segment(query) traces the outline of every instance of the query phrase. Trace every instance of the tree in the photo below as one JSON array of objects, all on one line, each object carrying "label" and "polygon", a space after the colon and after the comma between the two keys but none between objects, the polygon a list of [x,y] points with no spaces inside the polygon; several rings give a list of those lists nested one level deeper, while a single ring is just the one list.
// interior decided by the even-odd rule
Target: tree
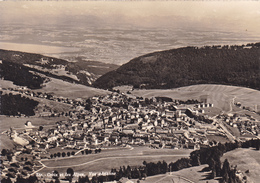
[{"label": "tree", "polygon": [[217,159],[215,163],[216,176],[218,177],[221,176],[221,163],[220,159]]},{"label": "tree", "polygon": [[56,170],[54,170],[52,174],[53,174],[52,178],[56,180],[59,179],[59,172]]},{"label": "tree", "polygon": [[25,179],[20,175],[18,175],[16,179],[16,182],[14,183],[26,183],[28,181]]},{"label": "tree", "polygon": [[32,175],[28,178],[28,183],[35,183],[38,179],[36,175],[36,174]]},{"label": "tree", "polygon": [[223,164],[222,171],[221,169],[221,174],[222,176],[227,173],[227,175],[230,170],[230,165],[227,159],[226,158]]},{"label": "tree", "polygon": [[72,168],[68,168],[66,172],[66,176],[65,176],[68,181],[71,182],[72,182],[73,177],[74,173],[74,170]]},{"label": "tree", "polygon": [[6,149],[2,149],[1,154],[2,156],[6,156],[7,152],[7,150]]},{"label": "tree", "polygon": [[98,183],[98,177],[97,176],[93,176],[91,180],[91,183]]},{"label": "tree", "polygon": [[10,161],[12,160],[12,155],[7,154],[9,155],[7,155],[7,160]]},{"label": "tree", "polygon": [[65,157],[66,155],[66,153],[64,152],[62,152],[62,157]]},{"label": "tree", "polygon": [[126,175],[129,179],[133,178],[131,176],[131,168],[128,164],[126,171]]},{"label": "tree", "polygon": [[143,161],[143,165],[146,166],[147,164],[147,162],[145,161]]},{"label": "tree", "polygon": [[1,180],[1,183],[12,183],[11,179],[10,178],[10,177],[6,178],[5,178]]},{"label": "tree", "polygon": [[164,161],[163,160],[161,171],[161,173],[165,174],[167,172],[168,168],[168,166],[166,162]]},{"label": "tree", "polygon": [[229,178],[230,167],[229,163],[227,159],[226,158],[223,164],[223,166],[221,172],[222,178],[224,182],[228,182]]},{"label": "tree", "polygon": [[89,183],[90,182],[88,176],[83,177],[79,176],[78,181],[78,183]]},{"label": "tree", "polygon": [[43,130],[43,126],[39,126],[39,127],[38,131],[42,131]]},{"label": "tree", "polygon": [[70,152],[67,152],[67,156],[70,156]]},{"label": "tree", "polygon": [[147,175],[144,171],[142,174],[142,176],[145,180],[147,176]]},{"label": "tree", "polygon": [[116,172],[116,178],[117,182],[120,178],[122,178],[124,173],[122,167],[120,165],[120,168],[118,172]]}]

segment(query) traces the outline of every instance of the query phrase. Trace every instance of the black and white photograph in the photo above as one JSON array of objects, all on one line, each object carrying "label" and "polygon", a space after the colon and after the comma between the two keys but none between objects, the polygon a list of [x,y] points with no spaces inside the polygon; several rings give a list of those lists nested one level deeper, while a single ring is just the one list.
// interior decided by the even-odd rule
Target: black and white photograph
[{"label": "black and white photograph", "polygon": [[240,0],[222,0],[198,1],[194,0],[158,1],[127,1],[65,1],[22,1],[0,0],[0,183],[260,183],[260,5],[260,1]]}]

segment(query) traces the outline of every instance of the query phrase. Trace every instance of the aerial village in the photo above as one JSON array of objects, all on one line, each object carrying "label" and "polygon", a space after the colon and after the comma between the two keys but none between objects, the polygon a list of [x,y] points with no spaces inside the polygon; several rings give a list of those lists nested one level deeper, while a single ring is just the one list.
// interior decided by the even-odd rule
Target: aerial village
[{"label": "aerial village", "polygon": [[[242,133],[252,134],[249,138],[258,136],[260,127],[251,116],[219,115],[211,117],[203,113],[204,109],[214,107],[214,105],[205,101],[189,100],[185,101],[175,100],[165,97],[156,97],[150,98],[134,97],[129,93],[114,92],[104,96],[98,96],[92,97],[86,100],[80,99],[71,99],[60,97],[56,97],[50,94],[44,93],[37,93],[27,89],[17,89],[16,92],[32,97],[42,98],[72,105],[71,109],[68,113],[63,112],[59,113],[54,111],[36,112],[36,116],[48,118],[62,116],[67,116],[69,120],[57,121],[55,125],[35,127],[29,120],[25,122],[25,129],[11,129],[3,133],[18,144],[15,152],[6,151],[7,156],[2,159],[2,174],[15,178],[18,172],[26,177],[32,174],[41,167],[39,160],[44,159],[48,159],[74,155],[82,151],[100,153],[102,149],[113,147],[145,146],[157,149],[163,148],[174,149],[190,149],[194,150],[210,146],[214,146],[218,144],[218,138],[228,141],[240,140],[228,130],[228,126],[236,127]],[[60,154],[51,154],[50,149],[57,148],[68,149],[69,153],[64,155]],[[20,164],[24,164],[23,168],[18,168]]]}]

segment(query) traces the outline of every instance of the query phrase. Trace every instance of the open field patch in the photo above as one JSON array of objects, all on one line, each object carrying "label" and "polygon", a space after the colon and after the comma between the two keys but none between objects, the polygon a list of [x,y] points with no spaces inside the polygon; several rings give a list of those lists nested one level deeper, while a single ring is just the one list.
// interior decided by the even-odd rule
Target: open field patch
[{"label": "open field patch", "polygon": [[[179,156],[173,156],[167,155],[169,156],[163,155],[160,156],[156,155],[152,155],[148,156],[130,156],[112,157],[96,159],[92,161],[87,162],[83,164],[71,164],[75,159],[69,162],[69,164],[65,166],[58,166],[55,162],[52,164],[56,164],[52,167],[48,167],[44,168],[41,172],[47,173],[52,171],[55,170],[59,170],[59,172],[65,172],[70,166],[76,172],[82,173],[93,172],[110,172],[112,168],[114,168],[119,169],[120,167],[129,165],[132,166],[141,166],[143,162],[144,161],[157,163],[159,161],[165,161],[168,163],[173,162],[185,156],[177,155]],[[81,162],[84,162],[83,158],[81,158]]]},{"label": "open field patch", "polygon": [[45,84],[47,85],[42,88],[34,91],[37,91],[49,93],[53,93],[56,97],[57,96],[67,97],[71,99],[82,98],[87,98],[92,97],[98,95],[105,95],[111,92],[108,92],[110,91],[95,88],[86,86],[85,85],[75,84],[60,80],[53,78],[51,78],[51,81]]},{"label": "open field patch", "polygon": [[188,157],[191,150],[173,150],[165,149],[157,150],[151,149],[151,153],[149,153],[148,148],[144,147],[137,147],[132,150],[128,149],[110,150],[107,151],[105,150],[98,154],[83,155],[79,155],[72,157],[43,160],[42,162],[46,167],[39,172],[45,174],[57,169],[60,172],[65,172],[70,166],[76,172],[80,173],[97,172],[106,171],[110,172],[112,168],[120,168],[120,166],[128,166],[126,165],[135,166],[142,166],[143,161],[152,162],[156,162],[165,160],[168,163],[173,162],[183,157]]},{"label": "open field patch", "polygon": [[[48,167],[49,166],[53,167],[56,166],[61,166],[74,165],[83,164],[91,161],[95,161],[98,159],[112,159],[120,157],[136,157],[138,158],[139,156],[143,157],[147,156],[148,158],[158,156],[163,156],[167,157],[167,156],[171,157],[176,156],[182,157],[180,156],[189,156],[190,150],[183,150],[163,149],[150,149],[146,147],[136,147],[133,149],[128,149],[130,148],[107,150],[102,150],[101,153],[95,154],[81,155],[81,153],[80,153],[76,156],[70,157],[51,159],[41,161]],[[72,151],[68,149],[67,151]]]},{"label": "open field patch", "polygon": [[140,183],[162,183],[160,182],[167,183],[188,183],[192,181],[193,182],[200,183],[204,183],[208,181],[208,183],[217,183],[218,181],[213,179],[211,180],[207,180],[206,178],[209,172],[202,172],[201,170],[209,165],[200,165],[202,166],[197,166],[180,170],[178,171],[165,174],[155,175],[156,176],[147,177],[146,180],[141,180]]},{"label": "open field patch", "polygon": [[[225,159],[228,159],[229,163],[234,166],[237,165],[237,169],[242,171],[247,177],[248,178],[248,182],[254,183],[259,182],[260,178],[260,173],[259,175],[260,169],[260,151],[259,151],[252,149],[246,149],[241,148],[225,153],[221,159],[222,163]],[[249,174],[244,172],[248,170],[249,170]]]},{"label": "open field patch", "polygon": [[14,148],[15,143],[14,142],[14,141],[10,139],[10,138],[5,136],[4,134],[0,134],[0,150],[4,149],[3,148],[7,149],[11,149]]},{"label": "open field patch", "polygon": [[0,119],[1,123],[0,124],[0,132],[2,132],[6,130],[10,129],[11,126],[13,129],[23,129],[26,127],[24,126],[27,121],[31,121],[33,125],[37,127],[41,125],[43,126],[46,125],[56,125],[54,124],[58,121],[66,120],[68,118],[64,117],[9,117],[1,115],[0,114]]},{"label": "open field patch", "polygon": [[226,137],[218,135],[206,135],[207,139],[210,141],[215,141],[223,143],[230,142],[230,140]]},{"label": "open field patch", "polygon": [[256,105],[260,105],[260,91],[248,88],[242,87],[222,85],[206,84],[199,85],[195,85],[177,88],[178,89],[171,89],[161,90],[157,89],[143,90],[135,90],[131,93],[136,96],[145,97],[149,98],[158,96],[163,97],[169,97],[173,99],[179,100],[183,100],[194,99],[199,100],[203,97],[207,96],[207,103],[213,103],[215,107],[216,107],[224,111],[230,111],[232,108],[233,100],[236,102],[241,102],[242,105],[253,108]]},{"label": "open field patch", "polygon": [[0,84],[1,88],[15,88],[18,86],[14,84],[13,83],[12,81],[4,80],[0,79]]}]

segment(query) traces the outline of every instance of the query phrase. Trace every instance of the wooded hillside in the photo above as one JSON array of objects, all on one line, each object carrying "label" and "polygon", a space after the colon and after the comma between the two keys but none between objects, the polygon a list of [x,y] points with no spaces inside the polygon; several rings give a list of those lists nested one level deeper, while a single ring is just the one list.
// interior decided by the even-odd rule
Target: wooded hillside
[{"label": "wooded hillside", "polygon": [[98,79],[96,81],[93,85],[99,88],[109,89],[115,86],[126,85],[132,85],[136,88],[173,88],[190,85],[199,84],[223,84],[241,86],[257,89],[260,89],[260,43],[256,43],[239,46],[208,46],[200,48],[196,47],[188,47],[152,53],[136,58],[118,68],[117,70],[109,72]]}]

